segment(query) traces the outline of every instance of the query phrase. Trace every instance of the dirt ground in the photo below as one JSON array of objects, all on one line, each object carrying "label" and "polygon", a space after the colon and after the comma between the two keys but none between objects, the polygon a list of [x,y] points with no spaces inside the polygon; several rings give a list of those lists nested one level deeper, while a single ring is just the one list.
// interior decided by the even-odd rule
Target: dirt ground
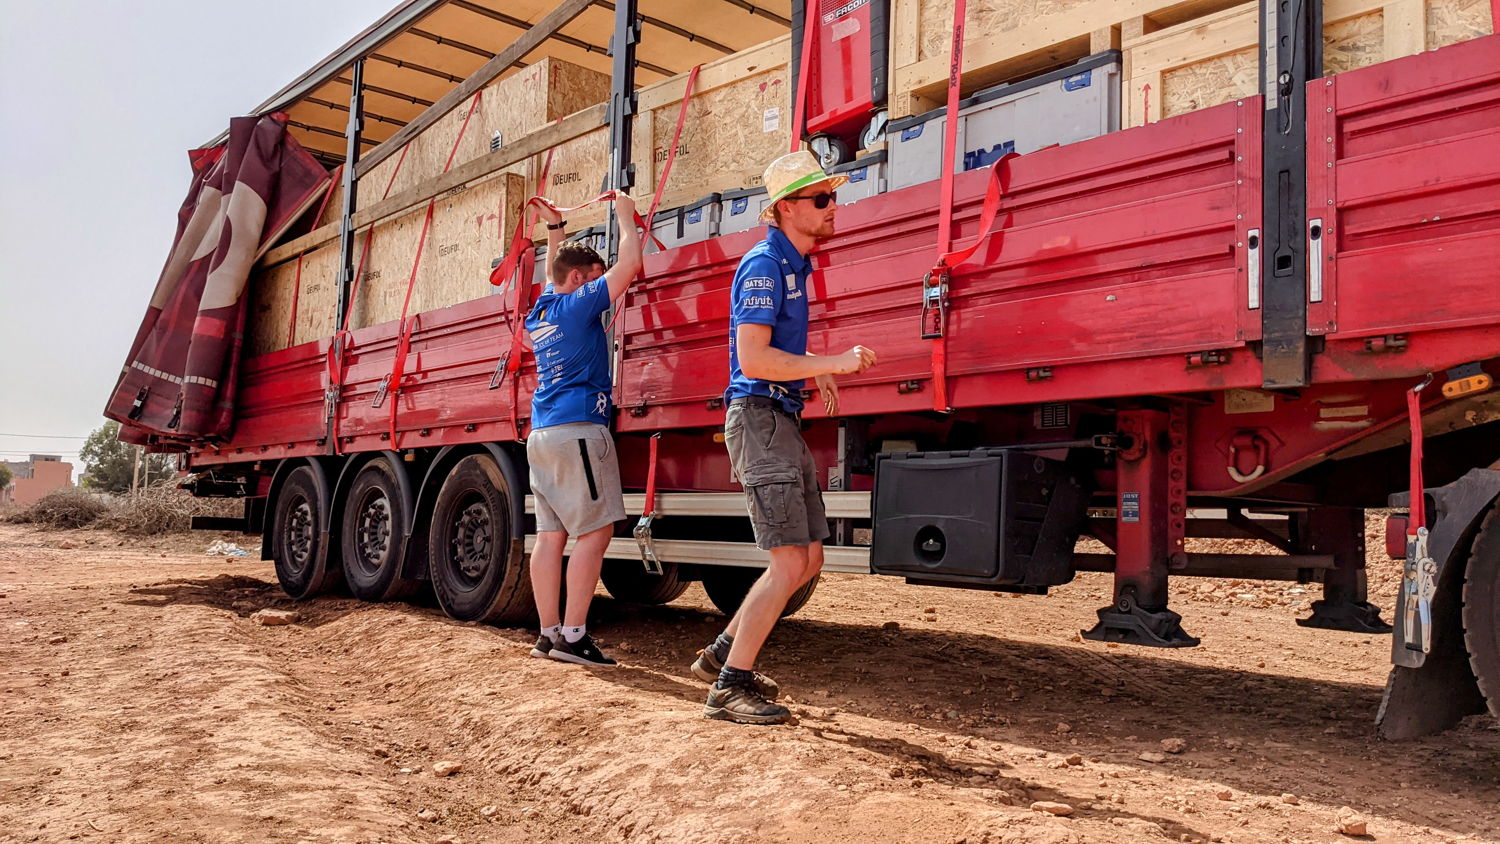
[{"label": "dirt ground", "polygon": [[[288,606],[266,561],[203,556],[212,534],[136,542],[98,531],[50,532],[0,524],[0,842],[237,842],[810,841],[831,842],[1493,841],[1500,838],[1500,727],[1481,716],[1442,736],[1398,745],[1376,741],[1371,728],[1388,662],[1389,638],[1303,629],[1293,623],[1317,594],[1297,585],[1182,581],[1175,607],[1203,646],[1177,652],[1110,646],[1078,638],[1108,596],[1108,578],[1090,574],[1044,598],[913,587],[889,578],[828,576],[806,608],[778,628],[760,666],[783,684],[799,724],[751,728],[701,718],[704,688],[685,667],[722,622],[697,586],[672,606],[643,609],[598,599],[594,630],[623,667],[600,672],[527,657],[532,632],[454,623],[429,605],[367,605],[337,597],[299,605],[301,623],[262,627],[249,617],[258,608]],[[1369,820],[1366,837],[1343,836],[1335,827],[1344,806]],[[1396,569],[1387,561],[1373,576],[1388,619]],[[1033,809],[1034,802],[1067,804],[1073,814],[1061,818]],[[459,773],[435,776],[436,762],[460,762]]]}]

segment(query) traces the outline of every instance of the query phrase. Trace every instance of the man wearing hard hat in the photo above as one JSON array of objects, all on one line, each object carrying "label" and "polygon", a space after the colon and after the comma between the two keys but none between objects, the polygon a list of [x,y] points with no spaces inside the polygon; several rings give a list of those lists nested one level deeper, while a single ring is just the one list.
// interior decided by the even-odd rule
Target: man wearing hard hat
[{"label": "man wearing hard hat", "polygon": [[767,237],[747,253],[738,266],[731,291],[730,382],[725,394],[725,441],[734,471],[744,486],[757,546],[770,553],[769,567],[751,588],[723,633],[700,653],[691,670],[701,679],[713,681],[704,710],[707,717],[746,723],[780,724],[790,716],[789,709],[774,702],[780,691],[774,681],[753,671],[756,658],[792,593],[818,575],[823,563],[822,540],[830,536],[815,465],[800,432],[801,393],[808,378],[814,379],[829,416],[838,413],[838,393],[832,375],[857,373],[875,364],[875,353],[858,345],[838,355],[807,354],[809,254],[818,242],[833,235],[837,202],[834,190],[848,179],[825,174],[811,153],[802,151],[780,157],[767,168],[764,179],[770,200],[760,219],[769,224]]}]

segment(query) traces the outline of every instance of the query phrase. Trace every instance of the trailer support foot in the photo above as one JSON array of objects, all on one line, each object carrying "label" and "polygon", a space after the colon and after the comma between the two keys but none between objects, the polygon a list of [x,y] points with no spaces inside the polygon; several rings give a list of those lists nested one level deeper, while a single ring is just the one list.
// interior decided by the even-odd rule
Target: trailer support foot
[{"label": "trailer support foot", "polygon": [[1090,640],[1122,643],[1149,647],[1172,648],[1193,647],[1200,643],[1200,639],[1189,636],[1181,627],[1181,615],[1164,608],[1154,611],[1141,608],[1126,597],[1116,605],[1099,609],[1097,613],[1099,621],[1094,628],[1082,632],[1083,637]]},{"label": "trailer support foot", "polygon": [[1356,508],[1325,507],[1294,515],[1291,523],[1291,537],[1295,550],[1300,553],[1332,553],[1336,567],[1324,573],[1323,598],[1312,605],[1312,616],[1297,620],[1298,626],[1371,634],[1389,634],[1394,629],[1380,618],[1378,609],[1367,601],[1366,545],[1364,510]]},{"label": "trailer support foot", "polygon": [[1320,600],[1313,603],[1311,616],[1305,619],[1297,619],[1297,625],[1304,627],[1325,629],[1370,634],[1388,634],[1392,632],[1392,626],[1380,619],[1379,608],[1367,602],[1338,602],[1326,600]]}]

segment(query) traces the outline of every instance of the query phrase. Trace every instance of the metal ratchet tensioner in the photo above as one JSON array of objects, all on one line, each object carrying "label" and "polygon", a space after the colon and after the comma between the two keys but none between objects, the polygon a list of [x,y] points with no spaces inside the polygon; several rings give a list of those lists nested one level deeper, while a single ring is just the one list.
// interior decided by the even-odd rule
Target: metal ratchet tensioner
[{"label": "metal ratchet tensioner", "polygon": [[1406,648],[1430,654],[1432,644],[1432,600],[1436,591],[1437,562],[1430,556],[1428,528],[1419,527],[1415,536],[1408,539],[1407,562],[1403,576],[1403,626],[1406,633]]}]

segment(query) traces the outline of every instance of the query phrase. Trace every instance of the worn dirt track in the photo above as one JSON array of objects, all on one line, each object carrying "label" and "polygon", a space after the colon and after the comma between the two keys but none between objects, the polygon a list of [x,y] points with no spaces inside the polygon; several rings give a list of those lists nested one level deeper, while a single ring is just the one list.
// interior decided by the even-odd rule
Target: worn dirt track
[{"label": "worn dirt track", "polygon": [[[1486,841],[1500,839],[1500,729],[1485,716],[1439,737],[1397,745],[1375,741],[1371,727],[1387,665],[1388,638],[1302,629],[1293,623],[1313,594],[1288,585],[1185,584],[1176,608],[1203,647],[1169,652],[1105,646],[1076,637],[1107,598],[1108,579],[1090,574],[1042,599],[920,588],[877,577],[829,576],[803,611],[779,627],[760,667],[782,682],[801,718],[798,725],[755,729],[702,719],[703,689],[685,665],[722,622],[697,586],[671,607],[638,608],[599,598],[593,628],[624,667],[600,673],[526,657],[532,632],[454,623],[430,606],[324,599],[300,605],[301,623],[267,628],[248,618],[258,607],[287,607],[268,562],[201,556],[212,535],[134,542],[101,532],[50,533],[0,524],[0,841],[247,842],[793,841],[841,842]],[[1334,818],[1347,805],[1369,819],[1367,837],[1341,836]],[[1158,763],[1140,759],[1169,737],[1187,745]],[[1030,808],[1037,800],[1069,804],[1072,817],[1053,817]],[[459,774],[437,778],[430,768],[438,760],[462,763]],[[1374,573],[1388,616],[1390,570]]]}]

